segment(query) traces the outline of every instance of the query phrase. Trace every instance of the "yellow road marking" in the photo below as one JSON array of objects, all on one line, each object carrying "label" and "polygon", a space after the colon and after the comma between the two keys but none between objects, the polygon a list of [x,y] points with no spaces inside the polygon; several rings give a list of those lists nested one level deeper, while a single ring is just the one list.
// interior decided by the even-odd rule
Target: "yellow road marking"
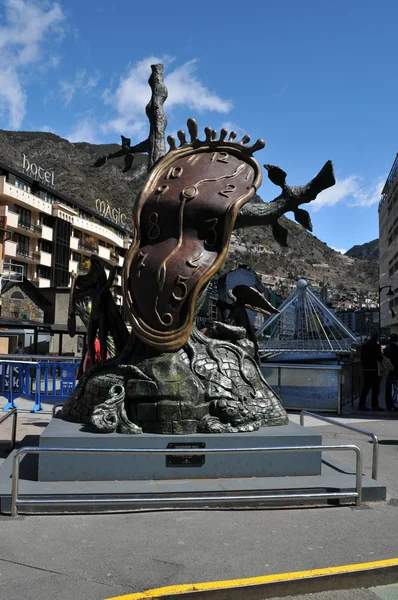
[{"label": "yellow road marking", "polygon": [[196,592],[223,589],[233,587],[243,587],[248,586],[307,579],[314,577],[328,576],[388,567],[398,566],[398,558],[364,563],[346,565],[310,570],[267,575],[255,577],[230,580],[189,584],[183,584],[158,588],[106,599],[109,600],[145,600],[151,598],[160,598],[163,596],[181,594],[189,592]]}]

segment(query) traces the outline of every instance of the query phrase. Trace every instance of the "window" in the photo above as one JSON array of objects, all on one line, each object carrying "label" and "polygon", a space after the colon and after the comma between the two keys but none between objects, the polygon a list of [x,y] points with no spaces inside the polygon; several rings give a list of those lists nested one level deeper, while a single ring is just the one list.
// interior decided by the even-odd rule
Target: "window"
[{"label": "window", "polygon": [[46,201],[52,204],[56,202],[57,199],[56,199],[55,195],[47,191],[45,191],[44,198]]},{"label": "window", "polygon": [[10,297],[12,299],[19,300],[23,300],[25,299],[23,293],[20,291],[16,291],[12,293]]},{"label": "window", "polygon": [[22,181],[17,179],[15,179],[15,187],[16,187],[22,190],[30,193],[31,191],[31,186]]},{"label": "window", "polygon": [[48,279],[50,279],[51,275],[51,271],[50,267],[39,265],[37,270],[38,276],[38,277]]},{"label": "window", "polygon": [[29,238],[23,235],[15,233],[13,233],[11,239],[15,242],[17,243],[17,254],[21,256],[29,256]]},{"label": "window", "polygon": [[31,224],[31,211],[17,205],[14,205],[14,212],[19,215],[19,224],[22,228],[23,227],[29,228]]},{"label": "window", "polygon": [[49,227],[53,227],[54,223],[54,218],[50,215],[45,214],[41,213],[40,216],[40,221],[41,225],[44,225]]},{"label": "window", "polygon": [[57,219],[54,234],[54,246],[53,261],[54,268],[52,272],[52,278],[51,285],[54,286],[67,287],[69,283],[69,262],[71,253],[70,246],[70,239],[72,231],[72,227],[69,222]]},{"label": "window", "polygon": [[52,253],[52,242],[44,240],[39,240],[39,250],[44,251],[42,252]]},{"label": "window", "polygon": [[79,253],[72,251],[72,259],[74,262],[78,262],[79,264],[81,257]]}]

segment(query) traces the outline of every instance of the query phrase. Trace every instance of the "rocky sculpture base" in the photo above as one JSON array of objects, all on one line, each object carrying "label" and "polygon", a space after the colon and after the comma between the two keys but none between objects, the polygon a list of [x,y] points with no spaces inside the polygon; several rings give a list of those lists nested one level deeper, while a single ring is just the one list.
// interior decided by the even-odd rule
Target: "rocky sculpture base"
[{"label": "rocky sculpture base", "polygon": [[63,419],[94,425],[100,432],[179,434],[210,433],[234,433],[255,431],[262,427],[285,425],[289,421],[278,397],[264,379],[254,356],[253,345],[245,339],[235,343],[208,338],[194,328],[190,339],[180,351],[173,353],[156,353],[135,339],[119,357],[96,365],[85,375],[62,409]]}]

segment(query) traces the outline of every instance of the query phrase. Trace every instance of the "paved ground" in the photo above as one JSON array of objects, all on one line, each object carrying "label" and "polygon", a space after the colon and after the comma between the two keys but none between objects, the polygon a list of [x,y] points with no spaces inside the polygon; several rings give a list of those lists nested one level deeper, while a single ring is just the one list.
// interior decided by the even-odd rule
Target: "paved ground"
[{"label": "paved ground", "polygon": [[370,590],[360,589],[355,589],[347,591],[338,591],[319,593],[303,596],[291,596],[285,597],[285,600],[363,600],[397,600],[398,596],[398,585],[395,584],[387,586],[370,588]]},{"label": "paved ground", "polygon": [[[0,518],[0,600],[54,600],[99,600],[146,589],[174,584],[237,578],[379,560],[398,556],[398,417],[384,413],[356,413],[352,411],[340,419],[374,431],[381,440],[379,479],[388,486],[388,501],[359,507],[279,510],[146,512],[114,515],[71,516]],[[371,473],[371,445],[366,438],[337,427],[310,420],[306,424],[323,433],[323,443],[356,443],[363,449],[365,473]],[[385,587],[381,589],[313,594],[310,600],[398,599],[398,588]],[[49,406],[45,406],[47,413],[23,413],[19,419],[18,436],[40,432],[51,417]],[[10,420],[0,428],[0,439],[6,441]],[[5,442],[0,442],[0,458],[4,456]],[[29,408],[30,404],[23,400],[19,406]],[[298,415],[292,415],[292,420],[298,421]]]}]

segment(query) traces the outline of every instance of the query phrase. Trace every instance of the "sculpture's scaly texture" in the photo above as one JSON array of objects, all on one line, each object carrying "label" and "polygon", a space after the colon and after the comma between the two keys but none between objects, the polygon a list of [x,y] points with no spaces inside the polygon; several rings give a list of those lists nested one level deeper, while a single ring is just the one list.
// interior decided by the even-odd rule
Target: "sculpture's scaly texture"
[{"label": "sculpture's scaly texture", "polygon": [[199,332],[195,324],[196,311],[201,304],[208,281],[224,264],[233,227],[270,224],[277,239],[285,243],[285,233],[276,220],[288,210],[293,210],[297,221],[311,228],[309,214],[298,206],[314,199],[319,192],[334,183],[331,162],[305,187],[288,187],[285,172],[278,168],[266,166],[271,180],[282,188],[282,194],[268,205],[243,208],[261,183],[261,169],[251,153],[264,147],[262,139],[250,147],[248,135],[235,144],[235,134],[222,130],[219,139],[213,130],[206,128],[204,141],[198,140],[196,123],[192,119],[187,122],[191,141],[186,141],[185,132],[178,132],[180,143],[178,149],[173,138],[169,138],[170,152],[158,161],[150,172],[133,210],[134,239],[125,262],[123,274],[124,298],[133,331],[126,349],[114,359],[97,364],[84,377],[61,411],[64,418],[95,425],[98,431],[128,433],[148,432],[176,434],[254,431],[262,426],[285,425],[288,419],[278,397],[263,378],[256,357],[255,345],[245,337],[245,329],[226,324],[214,327],[209,338]]}]

